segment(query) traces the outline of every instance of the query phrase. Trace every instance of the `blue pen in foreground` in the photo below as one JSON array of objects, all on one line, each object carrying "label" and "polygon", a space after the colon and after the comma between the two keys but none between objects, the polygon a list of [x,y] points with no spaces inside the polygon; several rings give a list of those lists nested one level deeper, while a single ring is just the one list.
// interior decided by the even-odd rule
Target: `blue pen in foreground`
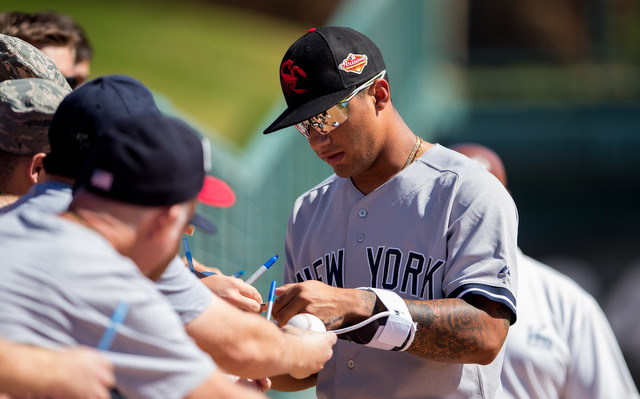
[{"label": "blue pen in foreground", "polygon": [[257,269],[245,282],[250,285],[252,284],[261,276],[268,270],[268,268],[272,266],[278,258],[280,254],[277,254],[269,259],[268,261]]},{"label": "blue pen in foreground", "polygon": [[268,302],[267,315],[266,314],[267,321],[270,321],[272,316],[272,311],[273,305],[275,298],[275,294],[276,286],[277,282],[275,280],[271,282],[271,283]]},{"label": "blue pen in foreground", "polygon": [[97,346],[97,349],[105,351],[109,349],[115,337],[117,326],[121,324],[124,320],[129,309],[129,302],[119,301],[111,317],[109,325],[104,332]]}]

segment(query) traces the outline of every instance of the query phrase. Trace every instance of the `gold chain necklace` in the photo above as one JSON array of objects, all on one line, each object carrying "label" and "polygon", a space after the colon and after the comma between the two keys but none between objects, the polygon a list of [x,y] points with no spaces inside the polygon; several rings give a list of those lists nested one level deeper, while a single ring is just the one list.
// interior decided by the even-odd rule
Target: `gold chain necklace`
[{"label": "gold chain necklace", "polygon": [[418,153],[422,145],[422,139],[418,136],[416,136],[416,142],[411,152],[402,169],[406,168],[409,165],[415,160]]}]

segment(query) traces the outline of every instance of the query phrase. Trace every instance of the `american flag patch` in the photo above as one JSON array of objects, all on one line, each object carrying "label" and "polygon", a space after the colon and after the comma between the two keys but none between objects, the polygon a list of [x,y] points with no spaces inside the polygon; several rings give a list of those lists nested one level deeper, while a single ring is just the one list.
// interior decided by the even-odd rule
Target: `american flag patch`
[{"label": "american flag patch", "polygon": [[104,191],[109,191],[112,186],[114,178],[113,173],[99,169],[96,169],[92,174],[90,181],[91,185]]}]

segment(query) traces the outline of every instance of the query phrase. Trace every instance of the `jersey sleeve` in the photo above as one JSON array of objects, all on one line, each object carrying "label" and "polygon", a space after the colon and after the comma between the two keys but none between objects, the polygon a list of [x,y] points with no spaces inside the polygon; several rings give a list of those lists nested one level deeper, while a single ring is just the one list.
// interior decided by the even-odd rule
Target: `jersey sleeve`
[{"label": "jersey sleeve", "polygon": [[447,233],[448,271],[444,281],[443,289],[447,297],[463,298],[468,295],[480,295],[504,305],[512,312],[511,325],[516,319],[517,255],[517,230],[518,220],[516,207],[511,197],[501,184],[491,176],[480,176],[462,182],[456,200],[452,205],[450,224]]}]

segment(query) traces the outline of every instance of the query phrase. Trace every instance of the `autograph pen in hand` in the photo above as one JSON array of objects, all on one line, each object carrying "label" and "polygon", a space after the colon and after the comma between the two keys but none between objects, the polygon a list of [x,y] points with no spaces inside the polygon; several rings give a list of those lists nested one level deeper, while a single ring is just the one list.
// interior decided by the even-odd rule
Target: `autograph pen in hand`
[{"label": "autograph pen in hand", "polygon": [[279,256],[278,254],[272,257],[257,269],[245,282],[250,285],[252,284],[261,276],[268,270],[268,268],[272,266],[278,258]]},{"label": "autograph pen in hand", "polygon": [[276,289],[277,281],[273,280],[271,283],[268,301],[268,306],[267,313],[266,317],[267,321],[270,321],[272,317],[272,310],[275,298],[275,291]]}]

